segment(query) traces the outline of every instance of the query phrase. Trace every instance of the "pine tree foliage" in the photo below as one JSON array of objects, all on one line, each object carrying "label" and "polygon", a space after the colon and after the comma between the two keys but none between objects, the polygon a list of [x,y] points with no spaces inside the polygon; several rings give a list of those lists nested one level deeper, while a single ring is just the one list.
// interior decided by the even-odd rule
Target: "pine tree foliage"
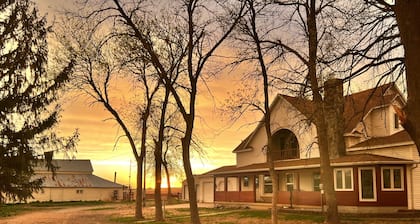
[{"label": "pine tree foliage", "polygon": [[38,17],[35,4],[28,0],[0,0],[0,203],[6,200],[23,201],[32,197],[32,193],[40,190],[42,179],[37,179],[33,177],[35,166],[38,160],[43,159],[44,152],[66,147],[73,148],[77,135],[66,139],[58,138],[51,130],[58,121],[59,107],[56,102],[58,90],[68,79],[68,75],[72,67],[72,63],[55,75],[47,74],[46,69],[48,52],[46,39],[47,31],[45,18]]}]

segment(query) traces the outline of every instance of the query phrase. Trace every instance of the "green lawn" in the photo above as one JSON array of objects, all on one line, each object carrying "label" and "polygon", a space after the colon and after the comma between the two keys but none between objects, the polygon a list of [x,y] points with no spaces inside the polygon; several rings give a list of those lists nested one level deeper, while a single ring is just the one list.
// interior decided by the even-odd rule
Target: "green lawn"
[{"label": "green lawn", "polygon": [[10,204],[0,204],[0,217],[6,217],[13,216],[26,212],[45,209],[49,209],[59,207],[81,206],[100,205],[106,204],[106,202],[98,201],[86,202],[78,201],[74,201],[72,202],[34,202],[30,203]]}]

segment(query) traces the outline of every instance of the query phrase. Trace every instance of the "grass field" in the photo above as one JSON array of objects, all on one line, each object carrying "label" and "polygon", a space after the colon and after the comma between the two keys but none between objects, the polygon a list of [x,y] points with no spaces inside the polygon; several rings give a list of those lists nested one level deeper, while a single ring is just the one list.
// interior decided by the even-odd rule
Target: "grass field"
[{"label": "grass field", "polygon": [[[129,202],[108,203],[102,202],[76,202],[54,203],[49,202],[47,203],[38,203],[7,205],[0,206],[0,223],[22,223],[26,224],[41,223],[101,223],[106,224],[129,223],[172,224],[190,223],[190,212],[187,204],[166,205],[165,209],[165,221],[161,222],[154,221],[154,208],[148,204],[144,209],[144,215],[146,219],[141,221],[135,220],[134,216],[135,202]],[[269,209],[222,208],[213,208],[212,205],[206,205],[210,207],[204,207],[200,208],[200,219],[203,224],[211,223],[212,224],[271,224]],[[345,224],[415,224],[420,224],[420,213],[412,212],[392,214],[341,214],[341,222]],[[279,210],[279,223],[286,224],[304,224],[323,223],[324,219],[324,215],[318,212],[291,210]]]}]

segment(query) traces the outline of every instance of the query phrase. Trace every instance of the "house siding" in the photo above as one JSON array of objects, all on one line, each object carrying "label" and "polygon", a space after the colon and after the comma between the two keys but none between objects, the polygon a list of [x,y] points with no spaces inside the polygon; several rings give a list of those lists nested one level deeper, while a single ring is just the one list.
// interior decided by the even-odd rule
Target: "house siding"
[{"label": "house siding", "polygon": [[[400,209],[420,209],[420,170],[417,166],[420,159],[417,149],[401,126],[395,123],[395,110],[393,105],[404,106],[404,101],[398,90],[393,84],[388,84],[373,90],[363,91],[352,96],[346,96],[347,103],[345,107],[346,130],[345,137],[347,154],[333,162],[334,168],[352,168],[353,188],[336,190],[337,201],[340,209],[345,208],[355,212],[375,212],[396,211]],[[316,144],[317,134],[315,125],[304,121],[313,108],[310,102],[287,96],[279,95],[270,107],[271,115],[271,128],[273,136],[278,130],[287,129],[294,133],[299,145],[299,158],[277,161],[275,166],[279,176],[279,197],[275,199],[281,205],[311,206],[320,207],[325,201],[318,187],[314,186],[314,174],[319,172],[319,151]],[[234,151],[236,155],[236,165],[213,172],[214,177],[224,180],[224,189],[220,188],[214,194],[214,200],[224,202],[263,202],[267,203],[272,201],[272,194],[263,191],[270,192],[270,182],[264,183],[264,175],[268,175],[267,159],[264,150],[267,140],[264,127],[260,121],[257,128]],[[403,174],[403,189],[394,186],[392,176],[396,173],[388,174],[389,185],[386,189],[382,189],[382,172],[384,166],[393,170],[400,168]],[[294,174],[293,192],[287,191],[286,174]],[[245,174],[253,177],[250,186],[243,186],[242,178]],[[365,199],[361,199],[362,190],[360,182],[364,181],[363,187]],[[374,197],[370,194],[374,183]],[[255,185],[255,177],[260,181]],[[320,181],[317,176],[316,183]]]},{"label": "house siding", "polygon": [[[39,192],[34,194],[34,199],[27,200],[28,202],[39,201],[51,201],[55,202],[70,201],[106,201],[121,200],[123,196],[123,189],[108,188],[110,189],[96,188],[44,188],[43,192]],[[114,198],[114,191],[117,191],[117,198]]]},{"label": "house siding", "polygon": [[417,164],[414,169],[411,170],[411,167],[410,169],[412,173],[412,193],[413,197],[412,204],[413,209],[420,209],[420,168]]},{"label": "house siding", "polygon": [[[306,118],[301,114],[287,101],[281,98],[272,111],[271,120],[272,118],[271,127],[273,133],[282,129],[287,129],[293,132],[297,138],[299,146],[299,158],[303,159],[308,158],[315,158],[319,157],[319,151],[317,145],[312,143],[316,142],[315,135],[316,137],[316,127],[312,124],[309,125],[305,122],[303,122]],[[262,125],[256,132],[248,145],[253,149],[248,151],[237,152],[236,161],[236,165],[239,167],[256,163],[262,163],[267,161],[267,157],[263,149],[266,144],[267,139],[264,127]]]}]

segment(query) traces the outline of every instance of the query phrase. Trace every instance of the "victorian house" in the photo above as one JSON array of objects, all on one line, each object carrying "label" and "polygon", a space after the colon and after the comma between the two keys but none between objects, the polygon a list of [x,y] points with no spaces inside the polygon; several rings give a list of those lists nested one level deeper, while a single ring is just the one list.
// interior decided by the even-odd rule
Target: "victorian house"
[{"label": "victorian house", "polygon": [[[330,160],[334,171],[334,186],[340,211],[359,212],[390,212],[402,209],[420,209],[420,178],[419,155],[414,144],[405,130],[401,127],[395,108],[404,106],[405,100],[395,84],[391,83],[379,87],[344,96],[344,125],[345,155]],[[279,178],[279,197],[275,199],[280,206],[295,207],[321,208],[325,200],[320,182],[320,163],[318,147],[316,143],[317,136],[316,127],[310,120],[313,110],[310,101],[286,95],[278,95],[270,106],[272,136],[275,143],[275,169]],[[273,184],[268,172],[267,157],[265,147],[267,140],[262,121],[233,151],[236,156],[236,164],[219,168],[196,177],[197,200],[204,202],[244,204],[269,204],[272,199]],[[186,185],[182,194],[188,199]]]}]

